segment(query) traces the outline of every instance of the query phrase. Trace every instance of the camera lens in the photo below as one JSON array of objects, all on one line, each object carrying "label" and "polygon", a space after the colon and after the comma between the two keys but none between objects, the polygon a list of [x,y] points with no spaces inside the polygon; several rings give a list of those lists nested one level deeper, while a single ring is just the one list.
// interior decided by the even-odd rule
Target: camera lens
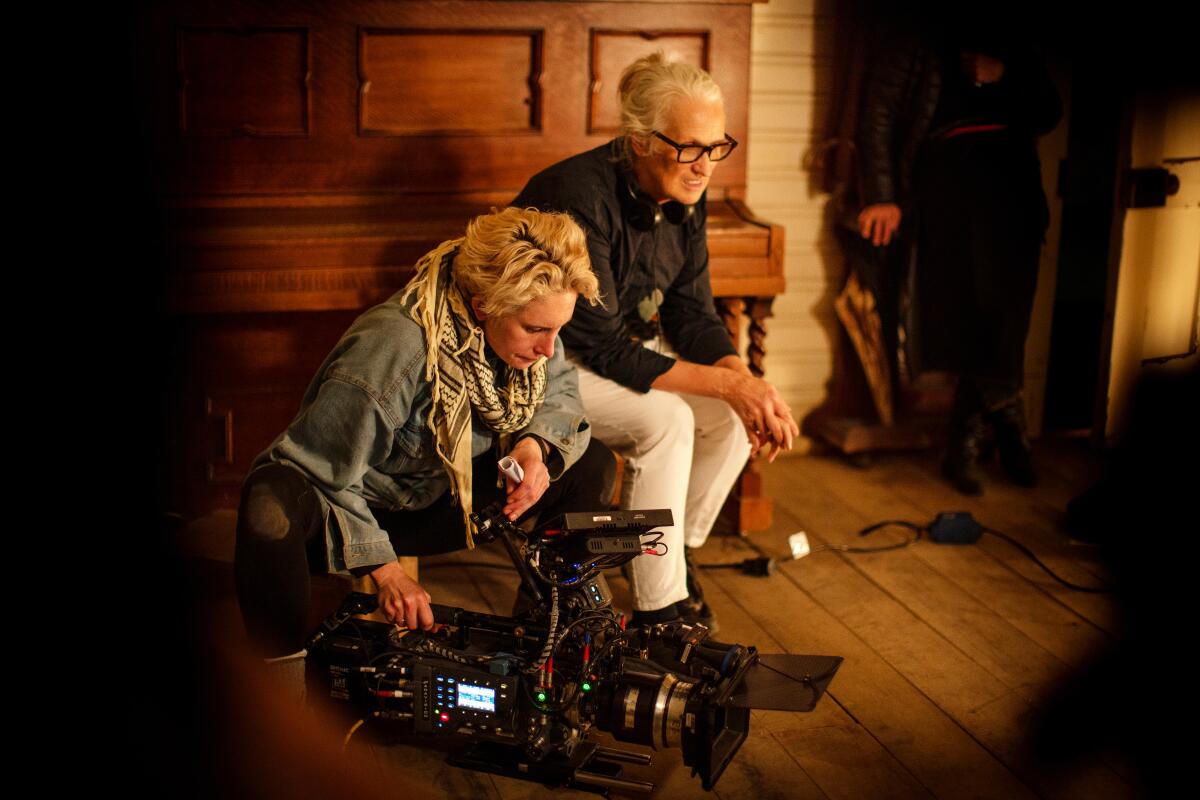
[{"label": "camera lens", "polygon": [[696,684],[688,682],[671,673],[659,674],[625,673],[615,685],[609,688],[602,699],[601,711],[608,710],[598,715],[597,726],[620,740],[651,746],[656,750],[681,746],[686,709]]}]

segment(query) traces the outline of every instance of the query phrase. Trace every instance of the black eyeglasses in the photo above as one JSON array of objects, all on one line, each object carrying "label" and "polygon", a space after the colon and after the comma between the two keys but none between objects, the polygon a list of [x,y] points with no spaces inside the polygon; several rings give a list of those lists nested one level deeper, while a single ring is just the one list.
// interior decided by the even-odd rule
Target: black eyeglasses
[{"label": "black eyeglasses", "polygon": [[710,161],[715,162],[725,159],[731,154],[738,144],[728,133],[724,133],[727,140],[706,146],[695,144],[682,145],[673,141],[659,132],[654,131],[653,135],[675,149],[677,154],[677,163],[692,163],[699,160],[707,152]]}]

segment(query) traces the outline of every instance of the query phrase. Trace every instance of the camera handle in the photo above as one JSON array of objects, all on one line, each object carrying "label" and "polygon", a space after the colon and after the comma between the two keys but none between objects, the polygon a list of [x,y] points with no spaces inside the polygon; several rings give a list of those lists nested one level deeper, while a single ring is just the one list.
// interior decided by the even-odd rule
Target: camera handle
[{"label": "camera handle", "polygon": [[535,605],[539,607],[545,605],[545,599],[528,565],[522,557],[515,538],[518,531],[502,512],[499,502],[491,504],[483,510],[471,514],[471,520],[476,530],[475,537],[485,543],[497,539],[501,541],[521,580],[522,585]]}]

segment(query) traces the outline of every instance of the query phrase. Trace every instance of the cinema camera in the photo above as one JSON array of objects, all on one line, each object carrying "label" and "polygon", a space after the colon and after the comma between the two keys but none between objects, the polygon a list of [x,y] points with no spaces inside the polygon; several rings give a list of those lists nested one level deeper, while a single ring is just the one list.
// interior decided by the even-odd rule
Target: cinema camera
[{"label": "cinema camera", "polygon": [[377,608],[374,595],[353,593],[307,642],[311,687],[345,703],[355,715],[423,737],[433,734],[463,745],[447,759],[456,766],[546,783],[594,790],[652,791],[653,783],[621,777],[622,764],[650,765],[650,756],[588,741],[593,729],[608,732],[614,739],[658,749],[677,747],[706,790],[711,790],[747,736],[751,708],[811,711],[841,664],[841,657],[759,654],[753,646],[715,642],[705,627],[676,622],[626,629],[623,616],[614,611],[603,570],[666,551],[657,527],[673,524],[669,510],[568,513],[527,535],[513,527],[495,505],[472,516],[479,542],[501,541],[521,581],[517,606],[528,607],[509,618],[434,604],[435,630],[422,632],[356,618]]}]

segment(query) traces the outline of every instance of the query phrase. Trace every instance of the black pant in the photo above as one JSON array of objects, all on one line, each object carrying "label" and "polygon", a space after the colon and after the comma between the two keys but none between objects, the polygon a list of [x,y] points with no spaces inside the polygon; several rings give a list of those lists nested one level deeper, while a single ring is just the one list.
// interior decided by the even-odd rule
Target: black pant
[{"label": "black pant", "polygon": [[[299,651],[309,631],[310,570],[325,568],[324,523],[318,491],[301,471],[285,464],[270,464],[251,472],[244,484],[238,518],[235,557],[236,586],[243,619],[252,644],[268,657]],[[561,513],[609,509],[615,477],[615,458],[605,446],[593,439],[582,457],[556,481],[552,482],[542,497],[518,522],[537,516],[547,520]],[[461,508],[446,494],[427,508],[410,511],[371,510],[382,528],[387,532],[397,555],[428,555],[456,550],[466,546]],[[475,459],[473,466],[473,507],[478,510],[505,497],[504,490],[496,486],[496,454],[492,451]],[[378,564],[353,571],[365,575]]]}]

